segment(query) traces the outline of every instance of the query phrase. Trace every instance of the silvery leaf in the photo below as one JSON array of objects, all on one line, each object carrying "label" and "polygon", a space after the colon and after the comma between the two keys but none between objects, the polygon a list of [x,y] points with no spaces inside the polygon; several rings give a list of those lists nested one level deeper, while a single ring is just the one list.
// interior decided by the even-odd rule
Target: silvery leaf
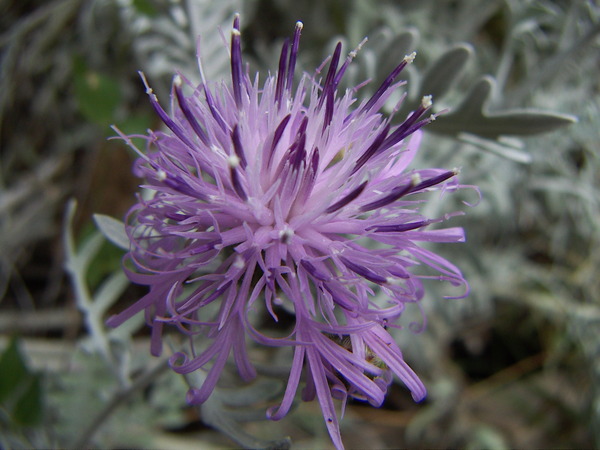
[{"label": "silvery leaf", "polygon": [[261,382],[255,382],[248,386],[237,388],[217,388],[201,407],[201,415],[205,424],[212,426],[228,436],[245,448],[268,449],[289,449],[292,441],[288,438],[273,440],[260,439],[244,431],[240,425],[244,422],[260,421],[265,419],[265,409],[256,407],[252,404],[260,404],[278,394],[282,390],[280,381],[274,390],[273,380]]},{"label": "silvery leaf", "polygon": [[[416,50],[415,45],[418,38],[418,34],[416,30],[407,30],[392,37],[386,45],[379,48],[378,55],[379,62],[377,70],[377,78],[373,83],[376,88],[389,75],[397,65],[401,63],[406,55],[411,53]],[[407,74],[403,73],[402,77]]]},{"label": "silvery leaf", "polygon": [[428,131],[455,136],[462,131],[487,138],[495,139],[502,135],[518,135],[522,136],[543,133],[574,123],[577,119],[570,115],[548,112],[532,109],[514,109],[497,112],[489,112],[487,106],[495,81],[491,76],[484,76],[476,83],[460,105],[453,109],[451,113],[443,115],[428,127]]},{"label": "silvery leaf", "polygon": [[124,250],[129,250],[130,242],[125,230],[124,223],[107,215],[99,214],[94,214],[94,220],[99,229],[106,238],[114,244]]},{"label": "silvery leaf", "polygon": [[432,95],[434,101],[443,97],[460,76],[466,64],[473,53],[472,47],[467,44],[459,44],[446,52],[431,65],[423,76],[420,88],[419,101],[422,96],[428,95]]},{"label": "silvery leaf", "polygon": [[520,163],[527,164],[531,163],[531,155],[507,143],[501,141],[497,141],[479,137],[480,136],[462,132],[457,135],[457,139],[470,144],[480,149],[503,157],[510,160]]}]

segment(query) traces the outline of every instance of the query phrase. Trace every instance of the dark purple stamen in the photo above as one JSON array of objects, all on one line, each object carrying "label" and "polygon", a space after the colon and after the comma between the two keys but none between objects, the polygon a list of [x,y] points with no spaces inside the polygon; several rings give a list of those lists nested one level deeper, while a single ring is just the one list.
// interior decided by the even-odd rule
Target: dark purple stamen
[{"label": "dark purple stamen", "polygon": [[[283,172],[287,165],[291,165],[294,170],[297,170],[306,157],[305,142],[306,144],[306,131],[308,123],[308,117],[305,116],[302,121],[296,133],[296,137],[294,141],[288,149],[286,153],[280,161],[274,173],[274,179],[279,178]],[[271,159],[269,158],[269,164]]]},{"label": "dark purple stamen", "polygon": [[228,129],[227,125],[221,115],[216,108],[214,100],[210,91],[206,85],[204,85],[204,90],[205,94],[206,102],[210,110],[211,114],[222,130],[225,131]]},{"label": "dark purple stamen", "polygon": [[401,63],[393,70],[383,82],[364,107],[363,110],[364,112],[368,112],[388,89],[392,84],[396,78],[406,66],[407,64],[411,62],[414,54],[413,53],[412,58],[406,56]]},{"label": "dark purple stamen", "polygon": [[417,229],[423,227],[427,225],[432,222],[426,220],[421,221],[401,224],[391,225],[377,225],[366,228],[366,231],[383,232],[403,232],[412,230]]},{"label": "dark purple stamen", "polygon": [[394,188],[388,195],[363,206],[359,209],[363,212],[383,207],[390,203],[391,203],[406,195],[414,193],[443,182],[455,175],[456,175],[456,171],[447,171],[442,174],[416,184],[412,181],[406,185]]},{"label": "dark purple stamen", "polygon": [[379,149],[386,138],[392,125],[388,124],[381,133],[377,136],[373,142],[369,147],[361,156],[356,163],[351,173],[351,176],[358,171]]},{"label": "dark purple stamen", "polygon": [[222,240],[219,238],[208,243],[197,246],[199,247],[194,248],[190,251],[190,255],[194,255],[207,252],[213,250],[214,250],[215,246],[222,243]]},{"label": "dark purple stamen", "polygon": [[230,173],[231,177],[232,185],[236,193],[239,197],[241,200],[246,201],[248,197],[244,190],[239,178],[238,172],[236,168],[237,167],[230,166]]},{"label": "dark purple stamen", "polygon": [[366,279],[374,283],[379,284],[383,284],[387,282],[386,278],[379,275],[361,265],[356,264],[352,262],[348,259],[340,256],[340,260],[345,264],[347,268]]},{"label": "dark purple stamen", "polygon": [[409,193],[413,193],[441,183],[456,175],[458,171],[452,170],[453,171],[448,171],[441,174],[437,176],[421,182],[417,184],[412,188],[411,188]]},{"label": "dark purple stamen", "polygon": [[401,124],[398,127],[383,143],[380,151],[384,151],[390,148],[394,145],[435,119],[435,116],[433,116],[418,122],[416,121],[427,111],[431,108],[430,96],[428,101],[423,101],[415,111]]},{"label": "dark purple stamen", "polygon": [[289,39],[286,39],[283,44],[280,56],[279,62],[279,66],[277,75],[276,88],[275,98],[281,108],[281,106],[283,93],[286,74],[286,69],[289,44]]},{"label": "dark purple stamen", "polygon": [[335,86],[334,82],[336,73],[340,58],[342,46],[341,42],[337,44],[331,60],[328,72],[323,86],[323,91],[319,103],[319,108],[321,108],[330,91],[334,93],[335,91]]},{"label": "dark purple stamen", "polygon": [[[335,304],[343,308],[348,311],[353,311],[356,309],[356,305],[353,304],[346,292],[340,293],[336,292],[340,290],[337,285],[328,283],[324,283],[323,286],[326,291],[330,293]],[[354,317],[357,316],[353,314]]]},{"label": "dark purple stamen", "polygon": [[159,180],[167,186],[185,195],[205,201],[207,201],[208,197],[202,193],[195,189],[189,186],[189,184],[182,180],[180,176],[167,174],[167,177],[163,180]]},{"label": "dark purple stamen", "polygon": [[276,147],[280,140],[287,125],[290,120],[291,116],[291,114],[289,114],[285,116],[277,127],[274,133],[271,148],[270,154],[272,155],[275,150]]},{"label": "dark purple stamen", "polygon": [[[224,292],[228,290],[232,283],[232,281],[229,281],[226,283],[221,287],[217,289],[211,294],[206,298],[202,300],[197,304],[200,306],[204,306],[210,303],[220,297]],[[179,312],[183,314],[182,310]]]},{"label": "dark purple stamen", "polygon": [[270,151],[268,154],[268,158],[266,162],[266,167],[270,166],[273,155],[275,151],[276,147],[280,140],[286,127],[290,120],[292,114],[287,114],[282,120],[277,127],[274,133]]},{"label": "dark purple stamen", "polygon": [[298,127],[297,136],[299,136],[306,133],[307,128],[308,124],[308,117],[306,116],[304,116],[299,128]]},{"label": "dark purple stamen", "polygon": [[381,198],[365,205],[363,205],[360,209],[363,213],[371,210],[380,208],[396,200],[409,193],[414,186],[414,183],[408,183],[407,185],[399,186],[393,189],[388,195]]},{"label": "dark purple stamen", "polygon": [[326,95],[325,115],[323,125],[323,132],[326,127],[330,124],[333,117],[334,110],[335,94],[335,90],[329,90]]},{"label": "dark purple stamen", "polygon": [[299,202],[304,203],[308,198],[312,191],[318,168],[319,160],[319,150],[316,146],[312,153],[311,159],[309,165],[308,170],[305,171],[295,202]]},{"label": "dark purple stamen", "polygon": [[231,61],[232,83],[234,98],[237,106],[241,107],[242,96],[241,91],[243,80],[242,65],[241,42],[241,38],[239,26],[239,16],[237,16],[234,21],[234,27],[232,31],[231,48]]},{"label": "dark purple stamen", "polygon": [[[151,88],[147,87],[146,92],[149,96],[151,104],[158,115],[168,128],[184,143],[191,149],[195,149],[194,144],[189,140],[184,131],[178,124],[176,124],[160,105],[156,96]],[[142,73],[142,76],[146,84],[146,81]]]},{"label": "dark purple stamen", "polygon": [[332,205],[328,207],[325,211],[327,213],[332,213],[347,205],[347,204],[351,202],[355,199],[362,193],[368,182],[368,180],[366,180],[344,197]]},{"label": "dark purple stamen", "polygon": [[311,157],[311,166],[310,164],[312,175],[316,174],[318,168],[320,156],[319,155],[319,150],[316,146]]},{"label": "dark purple stamen", "polygon": [[290,159],[292,166],[294,170],[298,170],[300,166],[305,159],[306,155],[305,144],[306,146],[306,134],[305,132],[298,136],[297,140],[290,149]]},{"label": "dark purple stamen", "polygon": [[293,82],[298,51],[301,32],[303,28],[302,22],[297,22],[294,34],[287,72],[286,89],[291,92],[292,88]]},{"label": "dark purple stamen", "polygon": [[240,166],[244,169],[246,168],[247,164],[243,148],[238,125],[236,124],[233,129],[231,134],[233,146],[236,154],[240,160]]},{"label": "dark purple stamen", "polygon": [[183,94],[181,86],[181,78],[177,77],[174,83],[174,88],[177,100],[181,110],[194,131],[199,138],[205,145],[209,145],[209,141],[206,134],[196,119],[194,115],[191,111],[189,107],[188,103]]},{"label": "dark purple stamen", "polygon": [[358,46],[358,47],[351,51],[346,58],[346,59],[340,68],[335,75],[333,82],[334,85],[337,86],[346,72],[346,70],[352,61],[356,56],[356,54],[361,48],[366,41],[367,43],[367,38],[364,38],[362,42]]},{"label": "dark purple stamen", "polygon": [[326,282],[330,280],[332,278],[320,272],[313,264],[308,261],[303,259],[300,263],[303,268],[314,278],[320,281]]}]

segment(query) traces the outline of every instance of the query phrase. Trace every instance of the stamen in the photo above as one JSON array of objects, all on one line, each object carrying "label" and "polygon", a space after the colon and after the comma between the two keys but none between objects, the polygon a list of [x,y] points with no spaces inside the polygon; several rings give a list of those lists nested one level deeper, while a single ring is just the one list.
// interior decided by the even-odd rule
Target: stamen
[{"label": "stamen", "polygon": [[357,172],[378,150],[386,138],[390,130],[391,124],[388,124],[380,134],[376,138],[366,151],[361,155],[351,173],[351,175]]},{"label": "stamen", "polygon": [[276,89],[275,98],[281,108],[283,95],[284,85],[286,74],[286,68],[287,56],[289,45],[289,41],[290,40],[286,39],[283,44],[280,56],[276,84]]},{"label": "stamen", "polygon": [[454,170],[448,171],[437,176],[421,182],[417,184],[411,189],[409,193],[412,193],[423,190],[427,188],[441,183],[458,174],[459,170],[455,168]]},{"label": "stamen", "polygon": [[432,105],[432,97],[431,95],[427,95],[422,97],[421,105],[423,109],[429,109]]},{"label": "stamen", "polygon": [[361,207],[360,210],[364,212],[382,207],[397,200],[402,197],[425,189],[432,186],[439,184],[458,174],[458,169],[453,169],[452,171],[448,171],[424,181],[422,181],[420,176],[418,173],[412,174],[410,183],[406,185],[397,187],[392,190],[390,194]]},{"label": "stamen", "polygon": [[290,56],[287,71],[286,89],[291,92],[293,81],[298,51],[301,32],[303,28],[303,24],[300,20],[296,24]]},{"label": "stamen", "polygon": [[305,144],[306,146],[306,133],[302,133],[292,147],[293,149],[290,150],[291,161],[292,167],[296,170],[298,170],[301,164],[305,161],[306,153]]},{"label": "stamen", "polygon": [[291,240],[295,233],[292,229],[286,226],[285,227],[285,228],[279,231],[279,238],[281,243],[285,244],[289,244]]},{"label": "stamen", "polygon": [[236,155],[232,155],[227,158],[228,166],[233,169],[236,169],[240,164],[240,158]]},{"label": "stamen", "polygon": [[369,180],[365,180],[364,182],[344,197],[337,202],[330,206],[324,211],[327,213],[332,213],[340,209],[357,198],[363,191],[367,184]]},{"label": "stamen", "polygon": [[285,129],[287,125],[291,118],[291,114],[289,114],[285,116],[277,127],[274,133],[273,140],[271,147],[271,153],[273,153],[282,136]]},{"label": "stamen", "polygon": [[306,154],[305,146],[306,144],[306,132],[308,124],[308,118],[306,115],[303,119],[297,132],[295,141],[289,149],[288,155],[288,159],[292,165],[292,167],[296,170],[299,168],[301,163],[305,160]]},{"label": "stamen", "polygon": [[232,265],[236,268],[239,269],[243,269],[245,266],[245,262],[244,258],[240,255],[237,255]]},{"label": "stamen", "polygon": [[207,104],[213,117],[223,131],[227,131],[228,127],[215,105],[215,102],[213,98],[211,93],[206,84],[203,85],[206,100],[206,104]]},{"label": "stamen", "polygon": [[432,222],[428,220],[424,220],[420,221],[402,224],[390,225],[379,225],[371,226],[366,229],[367,231],[382,232],[403,232],[412,230],[420,228],[427,225]]},{"label": "stamen", "polygon": [[246,168],[247,164],[243,148],[238,125],[236,124],[233,129],[231,135],[235,153],[239,159],[239,162],[243,170]]},{"label": "stamen", "polygon": [[326,95],[326,99],[325,112],[323,126],[322,130],[325,131],[326,127],[330,124],[333,117],[334,110],[335,94],[335,90],[329,90]]},{"label": "stamen", "polygon": [[405,56],[403,60],[388,76],[383,82],[375,93],[363,108],[363,112],[368,112],[382,96],[389,88],[391,86],[395,79],[408,64],[412,63],[416,55],[416,52],[414,52],[409,55]]},{"label": "stamen", "polygon": [[[248,199],[247,195],[244,190],[238,175],[237,166],[230,164],[230,173],[232,185],[237,195],[244,201]],[[236,155],[229,158],[235,158],[239,160]]]},{"label": "stamen", "polygon": [[366,36],[359,44],[356,48],[349,53],[342,67],[338,70],[334,80],[334,85],[337,87],[343,76],[347,68],[355,57],[356,57],[358,52],[362,49],[363,45],[369,40]]},{"label": "stamen", "polygon": [[298,190],[298,193],[295,202],[300,202],[302,205],[308,198],[313,189],[319,163],[319,150],[316,146],[313,150],[308,169],[304,174],[301,185]]},{"label": "stamen", "polygon": [[270,164],[277,145],[279,142],[285,130],[285,129],[291,118],[291,114],[287,114],[282,120],[277,127],[274,133],[270,151],[268,157],[266,167],[268,168]]},{"label": "stamen", "polygon": [[239,28],[239,15],[236,15],[234,22],[234,27],[231,34],[231,61],[232,83],[234,98],[237,106],[241,107],[242,98],[241,91],[243,79],[242,66],[241,41],[241,34]]},{"label": "stamen", "polygon": [[340,41],[336,46],[335,50],[332,57],[327,75],[323,87],[323,92],[322,92],[318,107],[321,108],[324,102],[328,95],[329,91],[335,92],[335,86],[334,81],[338,66],[341,52],[342,45]]},{"label": "stamen", "polygon": [[174,134],[184,143],[191,149],[195,149],[194,144],[189,140],[184,131],[181,127],[174,122],[171,118],[164,110],[161,106],[156,95],[153,90],[149,85],[144,73],[140,71],[139,73],[141,77],[146,88],[146,92],[154,109],[161,119]]},{"label": "stamen", "polygon": [[304,259],[300,261],[300,263],[303,268],[312,276],[317,280],[325,282],[330,280],[330,277],[320,272],[313,264],[308,261]]},{"label": "stamen", "polygon": [[414,185],[412,181],[406,185],[397,187],[393,189],[388,195],[381,198],[372,202],[362,206],[360,209],[361,212],[366,212],[371,210],[380,208],[386,205],[395,201],[410,192]]},{"label": "stamen", "polygon": [[387,278],[379,275],[370,270],[363,266],[356,264],[352,262],[348,259],[340,255],[340,260],[345,264],[347,268],[366,279],[374,283],[379,284],[384,284],[387,282]]},{"label": "stamen", "polygon": [[381,151],[385,151],[394,145],[398,143],[408,136],[412,134],[417,130],[427,124],[432,122],[437,116],[433,114],[428,118],[418,122],[416,121],[426,113],[432,106],[432,95],[422,97],[421,103],[417,109],[386,139],[381,148]]},{"label": "stamen", "polygon": [[182,79],[180,75],[176,75],[174,82],[174,88],[178,104],[186,119],[189,123],[196,134],[199,138],[205,145],[209,145],[209,140],[206,134],[200,125],[197,121],[194,115],[191,111],[189,107],[188,103],[183,94],[182,87]]}]

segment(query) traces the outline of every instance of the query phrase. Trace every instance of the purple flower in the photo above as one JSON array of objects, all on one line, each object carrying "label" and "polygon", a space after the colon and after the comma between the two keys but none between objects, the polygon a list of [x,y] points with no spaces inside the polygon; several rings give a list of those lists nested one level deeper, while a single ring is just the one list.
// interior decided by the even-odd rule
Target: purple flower
[{"label": "purple flower", "polygon": [[[249,77],[242,62],[239,17],[235,17],[231,41],[231,82],[192,84],[178,74],[173,82],[171,113],[166,113],[146,83],[151,103],[168,129],[147,134],[148,151],[140,153],[135,169],[150,196],[142,196],[129,212],[127,230],[132,245],[124,263],[131,281],[151,287],[149,293],[107,322],[116,327],[143,309],[152,331],[151,353],[160,354],[163,329],[171,325],[190,337],[204,336],[210,344],[188,354],[178,353],[171,358],[172,369],[181,374],[204,368],[208,373],[202,386],[189,390],[188,402],[202,403],[210,396],[231,354],[242,379],[251,380],[256,374],[246,346],[253,341],[264,346],[293,348],[293,360],[283,401],[266,414],[277,421],[288,413],[303,374],[305,383],[303,400],[318,398],[330,436],[337,448],[343,447],[333,399],[359,398],[381,406],[393,374],[400,378],[418,402],[425,397],[425,387],[404,360],[387,327],[395,327],[407,303],[417,303],[423,296],[422,278],[434,278],[467,287],[460,270],[440,256],[420,246],[418,242],[463,242],[462,228],[428,229],[429,224],[443,221],[456,213],[432,219],[418,213],[426,191],[459,189],[456,170],[437,169],[407,170],[422,138],[420,128],[434,120],[429,96],[398,126],[378,111],[402,83],[396,79],[415,54],[405,57],[370,98],[358,103],[352,89],[342,93],[337,88],[356,51],[341,61],[341,45],[337,44],[325,76],[304,74],[295,87],[294,74],[302,24],[298,22],[292,39],[283,44],[278,71],[263,82]],[[419,264],[431,267],[437,275],[415,275],[411,269]],[[278,321],[284,313],[295,320],[291,329]],[[374,293],[382,291],[386,296],[383,302]],[[131,145],[131,137],[120,135]]]}]

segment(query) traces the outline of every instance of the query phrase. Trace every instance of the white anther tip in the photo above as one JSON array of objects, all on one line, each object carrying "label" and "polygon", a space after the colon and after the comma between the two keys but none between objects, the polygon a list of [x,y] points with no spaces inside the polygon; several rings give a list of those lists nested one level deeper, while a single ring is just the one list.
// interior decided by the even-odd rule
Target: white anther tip
[{"label": "white anther tip", "polygon": [[245,266],[245,262],[243,258],[239,255],[237,255],[234,261],[233,266],[238,269],[243,269]]},{"label": "white anther tip", "polygon": [[422,179],[420,175],[421,174],[415,173],[411,175],[411,184],[414,186],[419,185],[417,184],[421,183]]},{"label": "white anther tip", "polygon": [[422,101],[421,99],[421,104],[424,109],[427,109],[431,107],[433,103],[432,100],[432,96],[430,95],[426,95],[428,96],[423,96]]},{"label": "white anther tip", "polygon": [[412,63],[414,60],[416,56],[416,52],[412,52],[411,54],[407,55],[404,57],[404,61],[408,63]]},{"label": "white anther tip", "polygon": [[230,168],[237,168],[240,164],[240,158],[236,155],[232,155],[227,158],[227,162]]}]

